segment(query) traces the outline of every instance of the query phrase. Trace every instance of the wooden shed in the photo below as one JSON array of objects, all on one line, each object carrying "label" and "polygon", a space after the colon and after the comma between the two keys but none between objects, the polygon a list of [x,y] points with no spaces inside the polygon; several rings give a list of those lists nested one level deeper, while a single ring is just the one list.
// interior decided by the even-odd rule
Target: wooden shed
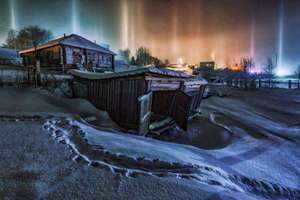
[{"label": "wooden shed", "polygon": [[183,129],[186,130],[189,117],[196,112],[200,105],[205,86],[207,82],[199,77],[193,77],[181,72],[165,69],[151,68],[142,68],[134,70],[115,73],[107,73],[107,74],[84,72],[77,70],[72,70],[71,73],[75,78],[73,88],[75,97],[84,98],[88,100],[99,109],[107,111],[112,119],[121,126],[129,130],[135,130],[141,134],[145,134],[149,131],[149,127],[152,113],[170,117]]}]

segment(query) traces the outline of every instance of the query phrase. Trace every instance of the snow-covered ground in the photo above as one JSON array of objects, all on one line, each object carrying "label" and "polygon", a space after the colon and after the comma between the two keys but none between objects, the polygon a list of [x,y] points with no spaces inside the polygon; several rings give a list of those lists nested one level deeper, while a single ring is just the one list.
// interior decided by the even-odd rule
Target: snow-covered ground
[{"label": "snow-covered ground", "polygon": [[[0,108],[0,122],[3,136],[0,142],[0,151],[4,152],[0,162],[0,199],[135,199],[300,199],[300,153],[299,149],[300,121],[300,91],[292,90],[272,90],[242,91],[236,89],[216,88],[230,94],[230,97],[212,97],[203,101],[201,116],[191,121],[188,132],[180,134],[180,130],[174,129],[172,134],[160,140],[121,133],[119,128],[109,118],[106,113],[97,110],[86,101],[77,99],[64,99],[36,89],[6,89],[0,90],[1,101]],[[90,125],[82,119],[95,115],[99,118]]]}]

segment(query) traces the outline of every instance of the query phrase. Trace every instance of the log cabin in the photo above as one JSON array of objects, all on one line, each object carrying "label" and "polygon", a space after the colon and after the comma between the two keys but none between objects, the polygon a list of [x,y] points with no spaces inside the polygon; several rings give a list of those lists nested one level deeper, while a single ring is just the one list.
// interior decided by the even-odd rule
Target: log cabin
[{"label": "log cabin", "polygon": [[160,69],[153,67],[141,68],[135,70],[112,73],[98,73],[84,72],[77,70],[71,70],[71,73],[74,77],[73,91],[76,98],[83,98],[88,100],[98,109],[107,111],[112,119],[120,126],[128,130],[133,130],[141,135],[145,135],[149,132],[151,125],[151,119],[154,114],[171,118],[176,122],[176,124],[184,130],[187,130],[188,121],[194,114],[198,112],[204,90],[207,83],[205,80],[199,77],[191,76],[181,72],[165,69]]},{"label": "log cabin", "polygon": [[114,71],[114,58],[116,54],[108,49],[101,46],[80,36],[75,34],[73,34],[66,36],[65,34],[64,36],[48,42],[48,43],[37,46],[34,48],[27,49],[19,52],[23,60],[24,66],[35,66],[37,59],[40,63],[40,66],[46,68],[62,70],[66,70],[72,68],[91,71],[97,71],[101,72],[106,71]]}]

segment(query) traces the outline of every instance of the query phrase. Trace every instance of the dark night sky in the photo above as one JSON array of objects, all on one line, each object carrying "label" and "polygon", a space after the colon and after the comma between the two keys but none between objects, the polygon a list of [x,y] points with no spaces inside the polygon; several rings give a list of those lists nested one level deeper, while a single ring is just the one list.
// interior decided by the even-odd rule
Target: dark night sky
[{"label": "dark night sky", "polygon": [[[19,29],[28,25],[37,25],[52,30],[55,36],[75,32],[95,41],[109,43],[113,50],[128,47],[133,50],[142,45],[150,48],[153,54],[163,59],[167,58],[174,62],[180,57],[189,62],[197,62],[214,58],[221,66],[238,59],[242,56],[253,56],[258,64],[263,64],[268,56],[279,55],[280,71],[292,73],[294,68],[300,61],[300,0],[294,0],[50,0],[0,0],[0,43],[3,43],[8,30],[13,27]],[[280,51],[280,40],[282,47]],[[280,36],[280,26],[282,31]]]}]

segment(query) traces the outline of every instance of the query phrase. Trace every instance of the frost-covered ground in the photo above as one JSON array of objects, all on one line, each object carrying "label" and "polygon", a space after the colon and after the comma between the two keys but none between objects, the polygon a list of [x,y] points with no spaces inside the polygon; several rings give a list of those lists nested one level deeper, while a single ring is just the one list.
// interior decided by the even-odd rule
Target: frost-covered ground
[{"label": "frost-covered ground", "polygon": [[[174,134],[159,140],[120,133],[117,127],[105,113],[99,111],[85,101],[60,98],[36,89],[0,89],[0,122],[2,138],[0,142],[1,157],[0,164],[0,199],[300,199],[300,153],[299,149],[300,121],[300,91],[286,90],[263,90],[246,92],[233,89],[225,92],[232,96],[222,98],[212,97],[204,101],[202,107],[202,116],[191,121],[188,133],[179,135],[180,130],[173,130]],[[99,119],[92,123],[98,127],[89,125],[82,118],[98,115]]]}]

